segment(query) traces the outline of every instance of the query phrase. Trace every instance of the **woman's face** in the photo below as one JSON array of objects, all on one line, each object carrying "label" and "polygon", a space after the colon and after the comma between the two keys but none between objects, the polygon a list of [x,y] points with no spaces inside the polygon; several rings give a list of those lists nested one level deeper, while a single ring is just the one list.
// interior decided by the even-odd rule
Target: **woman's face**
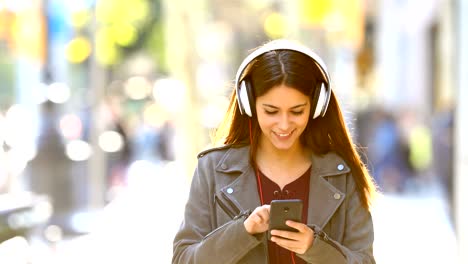
[{"label": "woman's face", "polygon": [[310,98],[295,89],[284,85],[279,85],[271,89],[262,96],[257,97],[256,104],[256,111],[260,127],[262,132],[261,144],[270,144],[275,148],[279,150],[287,150],[300,145],[299,138],[305,129],[309,120],[310,110]]}]

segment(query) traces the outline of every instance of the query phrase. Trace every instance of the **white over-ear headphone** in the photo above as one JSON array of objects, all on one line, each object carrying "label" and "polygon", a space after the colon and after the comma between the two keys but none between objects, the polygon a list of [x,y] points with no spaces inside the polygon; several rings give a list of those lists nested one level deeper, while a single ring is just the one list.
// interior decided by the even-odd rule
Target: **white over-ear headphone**
[{"label": "white over-ear headphone", "polygon": [[265,53],[276,50],[292,50],[306,55],[312,59],[317,65],[323,76],[324,82],[318,82],[311,104],[315,107],[313,117],[314,118],[325,115],[330,99],[331,95],[330,78],[326,66],[320,57],[310,49],[298,43],[289,40],[281,39],[277,39],[269,42],[254,51],[245,58],[238,69],[236,76],[235,89],[238,103],[241,114],[246,114],[251,117],[253,114],[252,107],[255,107],[252,88],[250,82],[244,79],[240,81],[240,79],[248,65],[258,57]]}]

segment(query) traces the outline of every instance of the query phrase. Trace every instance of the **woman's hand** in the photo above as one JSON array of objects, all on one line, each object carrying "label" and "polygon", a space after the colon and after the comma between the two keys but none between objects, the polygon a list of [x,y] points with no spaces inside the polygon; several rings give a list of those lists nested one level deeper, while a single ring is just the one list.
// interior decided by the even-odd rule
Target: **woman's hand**
[{"label": "woman's hand", "polygon": [[298,232],[285,231],[279,230],[271,230],[271,236],[272,234],[271,240],[280,246],[294,252],[299,254],[303,254],[312,246],[314,239],[314,231],[305,224],[289,220],[285,223],[291,227],[298,230]]},{"label": "woman's hand", "polygon": [[270,214],[269,215],[270,209],[270,205],[264,205],[256,208],[249,216],[244,222],[244,226],[248,233],[254,235],[252,234],[262,233],[268,230]]}]

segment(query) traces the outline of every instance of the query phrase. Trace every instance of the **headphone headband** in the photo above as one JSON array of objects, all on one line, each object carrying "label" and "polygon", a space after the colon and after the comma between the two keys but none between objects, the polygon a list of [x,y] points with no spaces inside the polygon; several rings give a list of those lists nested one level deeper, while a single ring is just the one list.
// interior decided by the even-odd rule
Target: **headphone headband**
[{"label": "headphone headband", "polygon": [[288,40],[282,39],[278,39],[267,43],[255,50],[244,59],[240,65],[237,72],[236,77],[236,81],[235,85],[237,90],[240,82],[240,78],[248,64],[254,60],[258,57],[265,53],[276,50],[289,50],[299,52],[307,55],[315,61],[319,67],[318,67],[328,85],[330,82],[330,78],[325,64],[321,58],[315,53],[311,50],[305,46],[295,42]]},{"label": "headphone headband", "polygon": [[240,79],[248,65],[258,57],[268,52],[276,50],[289,50],[301,53],[309,57],[314,61],[321,73],[324,79],[324,83],[322,83],[318,86],[319,92],[315,100],[318,104],[314,110],[313,118],[325,115],[331,95],[330,78],[325,64],[319,56],[311,50],[305,46],[293,41],[284,39],[278,39],[269,42],[258,48],[248,55],[242,62],[236,73],[235,86],[235,90],[241,114],[247,114],[248,116],[252,116],[255,105],[252,109],[251,103],[254,103],[254,98],[248,98],[253,97],[251,89],[246,87],[246,80],[241,81]]}]

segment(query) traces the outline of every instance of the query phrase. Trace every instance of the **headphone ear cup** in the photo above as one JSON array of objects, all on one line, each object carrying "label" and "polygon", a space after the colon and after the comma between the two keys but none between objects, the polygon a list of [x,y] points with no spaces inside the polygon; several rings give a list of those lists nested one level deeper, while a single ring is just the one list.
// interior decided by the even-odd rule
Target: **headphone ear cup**
[{"label": "headphone ear cup", "polygon": [[312,100],[312,108],[310,108],[314,111],[313,118],[314,119],[324,114],[324,107],[326,103],[326,91],[324,85],[324,83],[320,82],[318,82],[315,88],[314,93]]},{"label": "headphone ear cup", "polygon": [[238,100],[241,114],[245,114],[252,118],[255,109],[252,110],[251,104],[253,106],[254,98],[250,82],[247,80],[242,80],[240,84],[239,92],[238,96]]},{"label": "headphone ear cup", "polygon": [[254,91],[253,87],[249,79],[245,79],[247,80],[244,80],[249,104],[250,115],[248,116],[252,117],[256,112],[255,98]]}]

